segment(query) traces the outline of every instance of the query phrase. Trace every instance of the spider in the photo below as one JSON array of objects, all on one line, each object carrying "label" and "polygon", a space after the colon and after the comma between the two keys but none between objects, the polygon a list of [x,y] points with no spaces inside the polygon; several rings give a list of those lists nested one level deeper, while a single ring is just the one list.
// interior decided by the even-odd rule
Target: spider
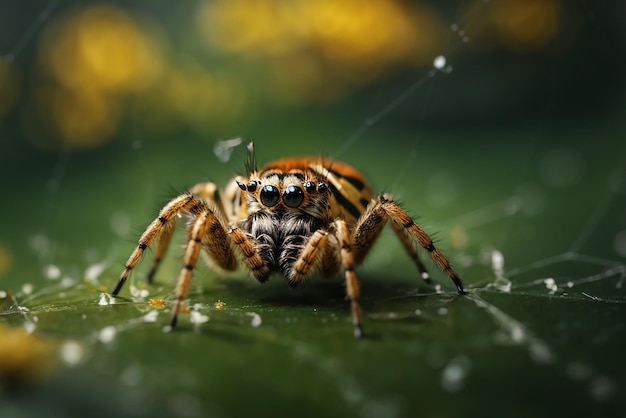
[{"label": "spider", "polygon": [[241,261],[259,282],[266,282],[273,273],[281,273],[292,287],[314,273],[331,278],[343,271],[355,337],[362,337],[361,311],[359,305],[359,286],[354,267],[362,263],[389,219],[393,230],[424,280],[430,284],[429,275],[417,252],[417,244],[425,249],[438,267],[450,277],[460,294],[465,293],[462,282],[446,258],[423,229],[386,193],[373,197],[372,190],[361,173],[346,163],[314,157],[293,157],[277,160],[257,171],[254,155],[250,155],[246,164],[248,176],[235,176],[222,194],[213,182],[198,183],[188,191],[169,201],[145,230],[127,261],[112,295],[116,297],[146,249],[156,241],[156,251],[146,280],[151,283],[166,252],[180,214],[187,215],[187,240],[176,288],[176,299],[172,309],[170,328],[174,329],[188,291],[190,280],[201,250],[206,251],[210,262],[219,270],[234,271]]}]

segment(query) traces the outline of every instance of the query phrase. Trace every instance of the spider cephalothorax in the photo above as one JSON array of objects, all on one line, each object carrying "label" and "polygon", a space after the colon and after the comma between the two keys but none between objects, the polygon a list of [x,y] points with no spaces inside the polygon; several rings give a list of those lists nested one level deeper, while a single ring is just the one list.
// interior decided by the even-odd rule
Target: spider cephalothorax
[{"label": "spider cephalothorax", "polygon": [[430,237],[386,194],[373,198],[371,189],[362,174],[347,164],[313,157],[282,159],[269,164],[258,171],[251,164],[247,177],[236,176],[221,196],[214,183],[199,183],[188,192],[171,200],[147,228],[127,262],[112,295],[116,296],[147,247],[158,239],[155,257],[147,280],[151,281],[168,247],[178,214],[183,213],[189,216],[188,237],[176,291],[176,302],[172,310],[171,326],[175,327],[201,249],[205,250],[214,265],[225,270],[236,270],[239,259],[259,281],[264,282],[274,273],[281,273],[293,287],[313,272],[330,277],[343,271],[356,337],[361,336],[361,319],[358,281],[354,270],[363,260],[389,219],[396,234],[409,255],[415,263],[423,279],[429,281],[429,277],[418,256],[416,244],[424,248],[438,266],[452,279],[460,293],[464,293],[463,285],[445,257],[434,245]]},{"label": "spider cephalothorax", "polygon": [[248,237],[256,241],[256,249],[267,268],[252,272],[260,282],[265,282],[274,271],[280,271],[291,285],[296,285],[300,280],[300,272],[293,267],[301,250],[313,233],[328,225],[331,218],[328,187],[324,179],[317,177],[315,173],[299,170],[286,172],[266,171],[260,176],[253,175],[246,184],[239,179],[235,180],[241,191],[241,205],[240,212],[246,216],[239,226]]}]

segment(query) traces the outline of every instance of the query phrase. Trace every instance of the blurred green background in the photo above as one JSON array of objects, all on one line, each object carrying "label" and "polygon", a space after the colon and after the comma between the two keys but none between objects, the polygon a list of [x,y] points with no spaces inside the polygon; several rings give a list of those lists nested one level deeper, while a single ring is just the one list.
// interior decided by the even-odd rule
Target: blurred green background
[{"label": "blurred green background", "polygon": [[[445,2],[382,0],[369,1],[235,1],[170,2],[12,1],[0,3],[0,166],[4,199],[0,237],[0,416],[64,416],[87,412],[93,416],[313,416],[396,417],[431,416],[623,416],[626,411],[625,323],[626,227],[624,172],[626,126],[624,2],[564,2],[556,0],[508,0]],[[278,276],[262,287],[243,271],[224,279],[202,266],[195,274],[189,303],[193,310],[175,334],[163,334],[180,251],[173,247],[153,288],[144,286],[145,262],[131,279],[137,293],[111,305],[107,296],[139,234],[167,200],[200,180],[225,184],[233,172],[243,171],[244,150],[236,147],[230,160],[222,163],[212,150],[219,141],[238,137],[254,141],[260,163],[291,155],[323,153],[347,161],[367,174],[376,191],[391,191],[436,239],[472,291],[461,299],[442,275],[433,273],[441,287],[424,286],[391,232],[384,235],[360,270],[366,340],[353,341],[342,281],[311,280],[293,291]],[[432,64],[438,55],[446,58],[440,69]]]}]

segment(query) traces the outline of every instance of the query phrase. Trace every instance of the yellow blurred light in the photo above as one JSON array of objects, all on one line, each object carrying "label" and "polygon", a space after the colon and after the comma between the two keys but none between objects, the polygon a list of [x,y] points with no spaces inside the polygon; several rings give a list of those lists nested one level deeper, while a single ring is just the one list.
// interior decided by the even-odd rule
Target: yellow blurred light
[{"label": "yellow blurred light", "polygon": [[271,95],[274,100],[288,104],[300,104],[304,102],[331,102],[344,96],[350,88],[351,84],[339,80],[328,67],[327,63],[310,55],[302,53],[284,57],[280,60],[274,60],[268,64],[271,82],[266,93]]},{"label": "yellow blurred light", "polygon": [[412,11],[401,6],[395,0],[372,0],[365,3],[358,0],[304,0],[287,2],[280,0],[224,0],[203,3],[199,13],[199,27],[206,40],[219,49],[233,53],[246,53],[253,56],[283,54],[306,51],[310,53],[321,53],[331,59],[352,63],[356,60],[380,62],[399,59],[407,56],[415,45],[417,33],[425,34],[415,24],[415,16]]},{"label": "yellow blurred light", "polygon": [[298,1],[290,2],[271,0],[223,0],[219,1],[206,1],[202,3],[198,15],[198,25],[205,40],[219,49],[233,53],[245,52],[254,55],[278,54],[288,52],[300,47],[305,28],[298,13]]},{"label": "yellow blurred light", "polygon": [[280,101],[292,103],[327,101],[342,97],[358,84],[369,82],[397,64],[415,65],[432,62],[433,56],[442,42],[442,26],[439,19],[425,7],[409,6],[396,0],[372,0],[365,2],[358,0],[219,0],[202,2],[198,15],[198,27],[209,46],[244,59],[256,61],[258,77],[271,83],[260,87]]},{"label": "yellow blurred light", "polygon": [[503,0],[493,3],[491,17],[499,32],[500,39],[511,48],[521,50],[531,50],[543,47],[555,37],[558,30],[561,14],[561,6],[559,0]]},{"label": "yellow blurred light", "polygon": [[91,147],[99,145],[106,141],[117,129],[120,119],[120,107],[117,99],[97,91],[84,89],[77,92],[60,87],[46,88],[40,91],[40,108],[45,112],[64,143],[85,147]]},{"label": "yellow blurred light", "polygon": [[171,125],[182,122],[201,131],[218,126],[224,126],[238,119],[249,110],[248,97],[236,78],[223,73],[211,72],[191,59],[178,59],[179,66],[172,69],[154,91],[137,99],[134,109],[142,123],[152,132],[167,128]]},{"label": "yellow blurred light", "polygon": [[15,328],[4,324],[0,324],[0,358],[0,380],[11,384],[32,382],[40,380],[48,376],[51,372],[54,366],[53,347],[50,343],[43,340],[37,336],[29,333],[23,328]]},{"label": "yellow blurred light", "polygon": [[115,91],[141,91],[152,83],[160,71],[161,63],[157,53],[156,48],[127,15],[116,9],[108,7],[88,11],[80,23],[80,37],[81,51],[85,61],[95,76],[100,78],[100,82],[103,87]]},{"label": "yellow blurred light", "polygon": [[43,37],[40,50],[43,64],[58,82],[71,89],[88,88],[94,90],[104,90],[114,93],[132,93],[144,90],[157,80],[163,69],[164,64],[157,43],[127,13],[116,7],[109,5],[99,5],[73,12],[66,18],[54,23]]},{"label": "yellow blurred light", "polygon": [[384,62],[404,57],[410,51],[415,39],[415,32],[413,27],[409,22],[410,17],[405,12],[396,2],[388,0],[373,0],[366,3],[358,0],[345,0],[339,1],[325,0],[306,2],[307,8],[304,14],[312,31],[312,41],[319,46],[328,58],[354,64],[380,62]]},{"label": "yellow blurred light", "polygon": [[40,113],[64,143],[90,147],[102,144],[118,130],[123,109],[124,96],[143,94],[156,84],[165,71],[161,48],[163,41],[156,26],[136,20],[120,8],[112,5],[96,5],[78,9],[51,23],[42,36],[39,48],[39,56],[42,67],[54,82],[53,86],[36,92]]},{"label": "yellow blurred light", "polygon": [[20,87],[20,83],[19,76],[12,62],[5,60],[0,57],[0,119],[4,117],[14,106],[19,95]]}]

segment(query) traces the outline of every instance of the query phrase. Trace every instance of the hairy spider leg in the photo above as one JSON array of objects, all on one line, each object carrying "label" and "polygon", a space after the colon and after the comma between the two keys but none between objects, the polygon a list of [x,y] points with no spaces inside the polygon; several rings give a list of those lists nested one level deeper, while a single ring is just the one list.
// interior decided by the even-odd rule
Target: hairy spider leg
[{"label": "hairy spider leg", "polygon": [[[169,228],[170,221],[182,211],[187,211],[191,213],[197,212],[203,205],[202,201],[197,197],[189,192],[176,197],[166,204],[157,217],[146,229],[139,239],[137,247],[133,251],[126,262],[117,284],[112,293],[113,296],[117,296],[132,271],[138,263],[145,250],[151,245],[154,240],[159,238],[163,232]],[[167,244],[165,248],[161,248],[161,251],[166,250]],[[172,232],[167,232],[170,236]]]},{"label": "hairy spider leg", "polygon": [[[440,269],[448,275],[461,294],[465,293],[461,280],[448,261],[426,233],[387,193],[368,203],[362,192],[362,177],[343,173],[339,178],[331,179],[334,195],[342,197],[334,203],[344,210],[327,227],[313,232],[298,251],[296,259],[284,273],[290,285],[296,285],[312,271],[319,270],[323,276],[332,276],[342,269],[345,277],[347,297],[350,301],[355,337],[362,337],[361,314],[359,303],[359,285],[355,269],[364,259],[389,219],[395,233],[425,281],[429,282],[429,276],[418,254],[415,243],[424,248]],[[178,276],[176,290],[176,299],[170,324],[172,328],[176,326],[177,316],[187,295],[191,278],[202,247],[219,267],[226,270],[235,270],[240,259],[260,282],[266,281],[275,266],[264,259],[259,248],[260,242],[249,234],[242,231],[237,223],[246,213],[239,195],[240,184],[234,181],[226,192],[229,196],[223,201],[216,185],[210,182],[196,184],[190,191],[171,200],[159,213],[158,217],[147,227],[127,261],[113,292],[116,296],[145,251],[154,241],[158,241],[155,257],[148,275],[148,282],[152,280],[167,250],[176,226],[176,219],[180,213],[187,213],[191,218],[187,226],[187,239],[182,268]],[[359,196],[362,213],[349,203]],[[348,193],[352,186],[359,188],[359,193]]]},{"label": "hairy spider leg", "polygon": [[188,232],[188,239],[183,258],[183,266],[178,276],[176,290],[176,301],[172,313],[170,325],[173,329],[177,322],[177,316],[181,309],[185,298],[187,298],[190,281],[199,256],[200,251],[203,247],[215,262],[217,262],[218,266],[226,270],[234,270],[237,266],[237,261],[230,244],[230,239],[221,221],[212,210],[206,207],[200,214],[196,216],[195,220],[190,226]]},{"label": "hairy spider leg", "polygon": [[228,234],[233,242],[239,249],[243,257],[243,261],[257,279],[262,283],[268,280],[271,271],[269,267],[262,258],[256,249],[253,241],[245,235],[239,227],[235,225],[231,225]]},{"label": "hairy spider leg", "polygon": [[351,308],[352,320],[354,328],[354,335],[357,339],[363,336],[361,317],[361,310],[359,304],[360,291],[357,277],[355,271],[355,260],[353,255],[352,240],[352,235],[344,219],[338,219],[333,222],[334,231],[339,241],[341,257],[341,262],[345,277],[347,296],[351,304]]},{"label": "hairy spider leg", "polygon": [[[176,215],[165,224],[163,230],[158,238],[157,246],[155,250],[151,266],[147,275],[147,282],[152,283],[160,265],[167,252],[171,239],[175,230],[176,222]],[[219,216],[225,213],[224,206],[217,185],[212,182],[204,182],[194,185],[189,191],[190,193],[197,196],[210,207],[214,207],[214,211]]]},{"label": "hairy spider leg", "polygon": [[426,267],[421,260],[414,244],[410,237],[407,234],[407,230],[402,226],[395,222],[390,222],[393,230],[407,253],[416,266],[417,269],[421,277],[425,283],[430,284],[432,283],[432,281]]},{"label": "hairy spider leg", "polygon": [[382,195],[370,203],[363,214],[359,219],[355,228],[354,237],[355,260],[358,264],[362,261],[389,219],[400,229],[407,231],[407,237],[416,241],[422,247],[427,250],[430,256],[438,267],[452,280],[460,294],[466,293],[460,278],[441,251],[436,247],[430,237],[397,203],[392,200],[390,195]]},{"label": "hairy spider leg", "polygon": [[152,284],[161,262],[167,251],[176,226],[176,216],[174,216],[165,223],[159,237],[156,238],[157,242],[156,250],[155,250],[151,266],[147,274],[147,282]]},{"label": "hairy spider leg", "polygon": [[320,259],[319,255],[321,250],[325,245],[327,241],[328,235],[327,231],[320,229],[314,233],[301,250],[297,260],[293,265],[291,273],[287,279],[290,285],[294,286],[301,282],[304,277],[311,272],[312,269],[315,269]]}]

